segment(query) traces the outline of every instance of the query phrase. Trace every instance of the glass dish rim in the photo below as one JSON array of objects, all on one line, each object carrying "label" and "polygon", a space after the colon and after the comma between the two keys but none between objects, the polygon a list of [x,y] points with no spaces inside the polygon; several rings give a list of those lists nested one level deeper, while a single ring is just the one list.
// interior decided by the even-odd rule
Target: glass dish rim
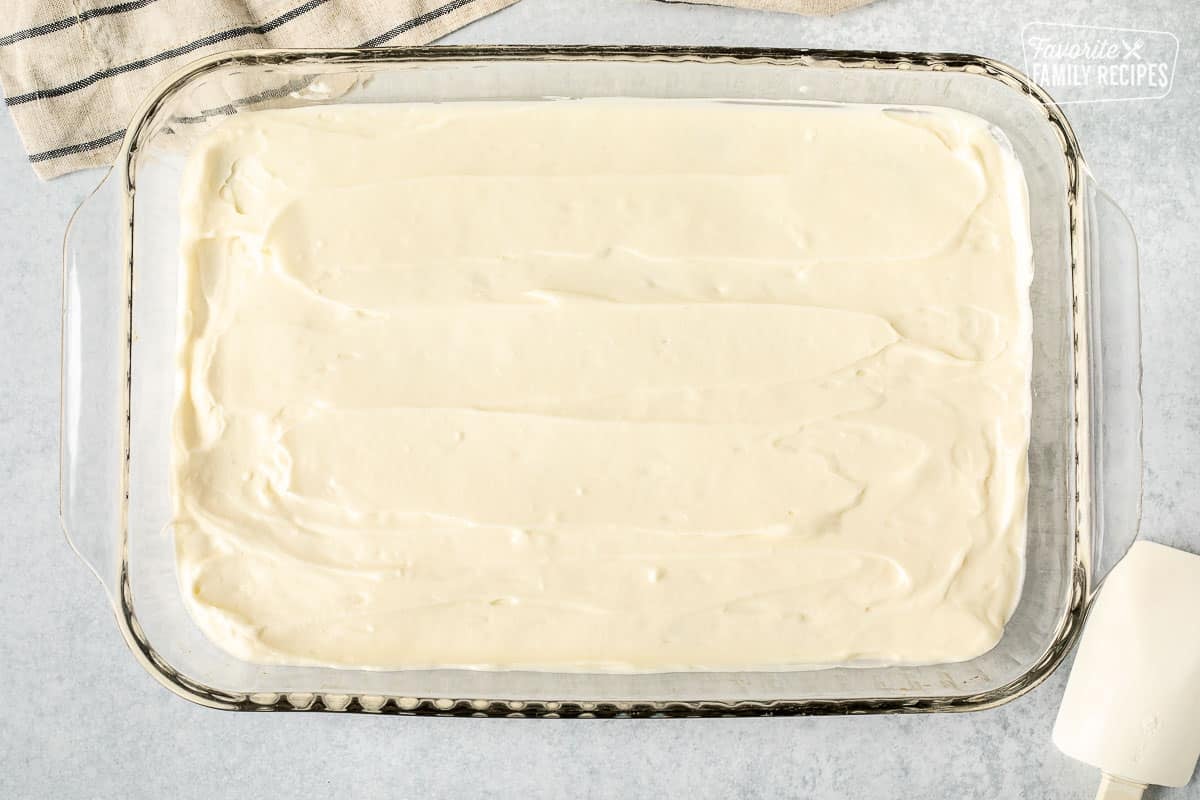
[{"label": "glass dish rim", "polygon": [[[1066,610],[1048,647],[1022,674],[1003,685],[982,692],[935,696],[834,699],[573,701],[402,697],[371,694],[353,695],[312,692],[230,692],[202,684],[183,675],[154,650],[134,615],[128,560],[128,530],[122,519],[117,619],[125,640],[145,669],[172,692],[200,705],[227,710],[258,711],[326,711],[386,714],[482,717],[593,718],[795,716],[976,711],[998,706],[1028,692],[1048,677],[1071,649],[1080,630],[1095,579],[1089,555],[1093,542],[1085,514],[1076,513],[1071,593]],[[183,68],[154,88],[132,119],[114,167],[123,199],[123,265],[126,275],[126,334],[133,328],[133,200],[136,189],[136,156],[162,106],[187,84],[208,73],[231,66],[259,67],[304,64],[391,64],[477,61],[625,61],[765,63],[798,67],[963,72],[997,80],[1042,106],[1063,147],[1067,176],[1067,206],[1070,230],[1069,270],[1077,276],[1082,251],[1084,163],[1073,130],[1061,110],[1045,92],[1022,73],[1000,61],[970,54],[818,49],[699,46],[549,45],[446,45],[413,47],[237,50],[213,54]],[[132,384],[132,337],[127,335],[125,346],[123,453],[121,468],[123,502],[127,502],[130,470],[129,413]],[[1078,435],[1086,417],[1077,402],[1074,427],[1076,510],[1082,509],[1088,488],[1079,472],[1082,436]],[[1078,280],[1071,280],[1076,332],[1082,324]],[[1086,362],[1077,336],[1074,351],[1077,377]]]}]

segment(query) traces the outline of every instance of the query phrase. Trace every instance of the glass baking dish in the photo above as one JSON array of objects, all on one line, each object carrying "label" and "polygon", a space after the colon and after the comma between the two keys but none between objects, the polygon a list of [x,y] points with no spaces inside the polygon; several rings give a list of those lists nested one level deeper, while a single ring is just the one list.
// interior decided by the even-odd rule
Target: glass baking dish
[{"label": "glass baking dish", "polygon": [[[215,708],[246,710],[314,710],[470,716],[603,717],[833,714],[972,710],[998,705],[1034,687],[1054,669],[1073,643],[1097,581],[1137,533],[1141,481],[1137,252],[1128,222],[1094,185],[1067,120],[1042,90],[1006,65],[970,55],[757,49],[517,46],[313,51],[247,51],[211,56],[166,81],[135,114],[113,170],[72,219],[65,240],[61,516],[69,541],[102,581],[127,642],[147,670],[178,695]],[[174,401],[178,292],[178,187],[182,162],[193,142],[226,116],[244,109],[337,103],[533,99],[565,97],[705,98],[747,102],[846,103],[946,106],[976,114],[996,126],[1011,144],[1027,179],[1036,274],[1031,291],[1034,323],[1033,399],[1026,574],[1020,601],[999,645],[979,658],[954,664],[743,673],[579,674],[453,670],[378,671],[256,665],[233,659],[204,638],[186,612],[176,583],[168,490],[169,428]]]}]

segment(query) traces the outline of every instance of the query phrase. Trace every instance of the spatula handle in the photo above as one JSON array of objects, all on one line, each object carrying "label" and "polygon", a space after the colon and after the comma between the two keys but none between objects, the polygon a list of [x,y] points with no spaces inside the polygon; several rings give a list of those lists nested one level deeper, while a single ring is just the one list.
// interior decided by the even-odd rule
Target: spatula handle
[{"label": "spatula handle", "polygon": [[1096,796],[1096,800],[1140,800],[1147,785],[1134,782],[1106,773],[1102,773],[1101,781]]}]

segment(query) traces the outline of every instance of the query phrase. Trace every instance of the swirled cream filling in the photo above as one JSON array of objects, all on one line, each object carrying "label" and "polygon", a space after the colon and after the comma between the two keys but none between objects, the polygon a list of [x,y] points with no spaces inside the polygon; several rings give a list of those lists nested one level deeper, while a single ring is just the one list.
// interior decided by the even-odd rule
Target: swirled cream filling
[{"label": "swirled cream filling", "polygon": [[973,658],[995,645],[1016,602],[1023,574],[1030,398],[1032,264],[1023,175],[1009,149],[980,118],[949,110],[755,105],[698,101],[556,101],[326,107],[239,114],[217,128],[191,154],[182,187],[183,309],[172,472],[178,576],[188,608],[206,635],[230,654],[255,662],[377,668],[465,667],[635,671],[786,668],[853,663],[948,662]]}]

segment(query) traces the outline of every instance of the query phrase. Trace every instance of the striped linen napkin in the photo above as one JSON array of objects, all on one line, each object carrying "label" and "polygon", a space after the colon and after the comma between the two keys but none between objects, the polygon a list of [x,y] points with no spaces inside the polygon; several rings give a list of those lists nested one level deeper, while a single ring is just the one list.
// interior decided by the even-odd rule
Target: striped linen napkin
[{"label": "striped linen napkin", "polygon": [[43,180],[79,169],[112,163],[134,109],[163,76],[203,55],[224,50],[260,47],[323,47],[424,44],[518,0],[186,0],[10,0],[0,33],[0,77],[7,104],[36,172]]}]

